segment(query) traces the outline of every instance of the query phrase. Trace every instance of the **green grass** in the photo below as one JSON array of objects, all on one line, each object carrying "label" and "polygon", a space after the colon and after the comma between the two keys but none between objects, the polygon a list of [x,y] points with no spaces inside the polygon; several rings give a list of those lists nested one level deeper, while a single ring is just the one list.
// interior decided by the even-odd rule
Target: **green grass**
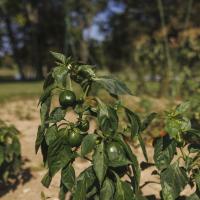
[{"label": "green grass", "polygon": [[16,83],[0,83],[0,102],[2,102],[13,99],[24,98],[38,97],[41,94],[42,90],[42,82],[27,82],[29,83],[23,82],[18,82],[20,83],[14,82]]}]

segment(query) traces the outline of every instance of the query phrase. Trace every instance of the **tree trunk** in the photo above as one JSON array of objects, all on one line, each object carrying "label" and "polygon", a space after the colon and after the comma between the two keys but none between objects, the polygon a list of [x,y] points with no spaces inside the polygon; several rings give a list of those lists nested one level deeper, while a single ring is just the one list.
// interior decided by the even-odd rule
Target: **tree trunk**
[{"label": "tree trunk", "polygon": [[17,46],[17,42],[12,29],[11,21],[8,15],[9,14],[5,14],[5,22],[7,31],[10,41],[11,46],[13,53],[14,59],[18,67],[19,72],[22,80],[26,79],[25,78],[25,75],[23,71],[23,66],[21,61],[20,58]]},{"label": "tree trunk", "polygon": [[86,42],[85,42],[83,38],[82,38],[80,42],[80,60],[85,63],[89,62],[88,61],[89,54],[88,50],[88,46]]},{"label": "tree trunk", "polygon": [[162,96],[166,96],[165,97],[169,95],[170,84],[172,76],[172,68],[171,57],[168,43],[168,39],[166,29],[165,30],[166,25],[165,21],[164,10],[162,0],[157,0],[158,7],[160,16],[161,23],[161,27],[163,32],[164,45],[165,51],[166,61],[166,66],[164,66],[164,70],[163,70],[161,82],[159,94],[160,98]]},{"label": "tree trunk", "polygon": [[137,88],[137,94],[147,93],[146,86],[146,82],[144,78],[144,71],[146,71],[142,68],[136,65],[136,67],[134,68],[137,75],[137,83],[138,81]]},{"label": "tree trunk", "polygon": [[159,97],[163,97],[163,96],[165,97],[169,95],[169,91],[170,85],[171,80],[169,72],[168,67],[165,66],[163,71],[160,83],[160,86],[158,95]]}]

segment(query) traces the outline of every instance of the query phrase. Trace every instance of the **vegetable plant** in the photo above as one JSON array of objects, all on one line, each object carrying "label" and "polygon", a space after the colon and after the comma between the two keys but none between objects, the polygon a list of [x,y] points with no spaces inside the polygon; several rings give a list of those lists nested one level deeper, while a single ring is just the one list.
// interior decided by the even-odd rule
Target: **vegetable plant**
[{"label": "vegetable plant", "polygon": [[[154,142],[154,157],[155,165],[157,168],[156,175],[159,175],[160,179],[160,183],[162,188],[161,195],[162,200],[173,200],[177,199],[196,200],[200,200],[200,131],[192,128],[189,118],[186,117],[186,112],[190,106],[190,102],[186,102],[177,106],[176,108],[166,112],[165,115],[165,129],[166,133],[163,137],[157,138]],[[191,188],[194,188],[194,193],[184,199],[180,194],[186,186],[186,185],[190,185]]]},{"label": "vegetable plant", "polygon": [[[55,66],[45,79],[43,87],[43,92],[39,101],[41,123],[39,127],[35,144],[36,153],[41,148],[44,164],[47,166],[48,170],[42,180],[43,185],[48,187],[56,173],[61,172],[59,199],[64,200],[68,191],[71,195],[73,200],[100,200],[132,200],[142,198],[139,190],[140,176],[140,167],[136,156],[132,151],[126,139],[138,139],[145,157],[148,161],[147,154],[141,133],[145,130],[156,114],[152,113],[143,120],[135,113],[124,105],[120,99],[121,95],[133,95],[127,86],[116,78],[109,76],[97,76],[94,66],[86,65],[81,63],[73,62],[70,58],[66,58],[63,54],[52,52],[52,55],[56,58]],[[75,175],[74,164],[79,157],[90,162],[90,166],[82,171],[78,176]],[[91,91],[97,87],[103,89],[109,93],[113,99],[112,103],[106,103],[101,96],[93,96]],[[127,122],[125,127],[120,126],[119,112],[125,113]],[[77,118],[76,122],[71,122],[66,119],[66,114],[73,111]],[[94,131],[89,131],[90,118],[96,121],[97,127]],[[77,90],[73,91],[73,86],[78,84],[81,88],[81,92]]]},{"label": "vegetable plant", "polygon": [[19,172],[20,172],[22,163],[21,156],[20,143],[18,137],[19,131],[13,126],[9,126],[2,121],[0,121],[0,185],[4,186],[10,183],[10,181],[19,179],[18,178]]}]

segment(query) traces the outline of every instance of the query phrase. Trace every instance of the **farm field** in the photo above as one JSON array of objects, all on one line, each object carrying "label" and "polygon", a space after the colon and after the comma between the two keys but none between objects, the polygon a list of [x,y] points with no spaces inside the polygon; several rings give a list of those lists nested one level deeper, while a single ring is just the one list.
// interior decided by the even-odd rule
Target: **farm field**
[{"label": "farm field", "polygon": [[157,0],[153,1],[141,0],[95,0],[91,1],[55,0],[36,1],[32,0],[0,0],[0,200],[200,200],[200,22],[200,1],[188,0]]},{"label": "farm field", "polygon": [[[30,99],[24,99],[12,100],[8,102],[1,103],[1,107],[4,108],[0,110],[0,115],[2,119],[9,123],[13,123],[21,133],[20,138],[21,145],[22,151],[22,156],[25,161],[23,168],[25,172],[25,183],[23,183],[22,179],[20,183],[16,185],[16,188],[12,188],[8,191],[1,190],[0,195],[0,200],[8,200],[12,199],[19,200],[33,200],[40,199],[41,192],[45,193],[46,197],[51,197],[48,199],[54,200],[58,200],[59,184],[60,177],[58,176],[55,177],[49,189],[46,189],[40,182],[42,176],[46,173],[46,169],[43,167],[41,153],[39,152],[36,156],[34,149],[34,144],[35,142],[37,129],[40,122],[39,117],[39,109],[37,106],[37,97]],[[153,178],[151,174],[154,169],[153,167],[147,169],[142,172],[141,182],[140,186],[144,185],[141,191],[146,195],[151,195],[153,191],[159,198],[160,185],[155,183],[145,186],[145,182],[152,181],[157,182],[160,180],[155,176]],[[76,173],[79,174],[85,168],[89,165],[86,161],[79,160],[75,166]],[[144,157],[140,148],[135,145],[132,145],[132,151],[136,154],[139,161],[143,161]],[[149,158],[149,162],[152,162],[153,150],[151,145],[151,141],[149,141],[147,146],[147,150]],[[182,193],[188,195],[192,192],[188,187]],[[72,112],[68,117],[70,120],[74,120],[74,116]],[[94,123],[91,123],[91,130],[95,126]],[[138,99],[133,97],[133,101],[137,102]],[[162,107],[159,108],[162,109]]]},{"label": "farm field", "polygon": [[13,100],[14,99],[19,99],[23,97],[24,98],[37,97],[41,94],[42,88],[42,82],[38,82],[37,81],[33,82],[16,82],[0,83],[0,102],[5,102],[9,99]]}]

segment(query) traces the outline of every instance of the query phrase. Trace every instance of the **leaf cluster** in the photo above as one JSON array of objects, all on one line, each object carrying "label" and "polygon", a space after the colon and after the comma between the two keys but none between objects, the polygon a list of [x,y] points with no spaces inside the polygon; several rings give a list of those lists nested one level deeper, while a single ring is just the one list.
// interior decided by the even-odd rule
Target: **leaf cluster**
[{"label": "leaf cluster", "polygon": [[20,143],[18,138],[19,132],[14,126],[10,126],[6,125],[3,121],[0,121],[0,185],[3,184],[8,184],[11,179],[17,179],[21,168],[22,163],[21,156],[21,150]]},{"label": "leaf cluster", "polygon": [[[71,192],[73,200],[92,199],[115,199],[124,200],[139,199],[140,167],[137,159],[126,140],[129,131],[131,134],[131,138],[137,138],[142,148],[146,160],[148,160],[144,142],[141,134],[155,117],[155,113],[150,114],[142,121],[138,115],[123,105],[119,100],[119,95],[131,95],[131,91],[127,87],[127,86],[116,78],[108,76],[97,76],[93,66],[73,62],[70,58],[66,58],[63,54],[52,52],[56,60],[56,66],[48,75],[44,82],[43,92],[40,98],[40,113],[41,123],[38,130],[35,146],[36,153],[41,147],[44,163],[48,168],[48,171],[42,180],[43,185],[49,186],[55,174],[61,171],[60,189],[59,198],[64,200],[66,193]],[[70,90],[77,98],[78,94],[72,88],[74,82],[80,85],[82,89],[81,98],[75,100],[74,104],[67,107],[60,105],[53,107],[52,100],[52,96],[59,96],[63,91]],[[99,96],[91,96],[90,92],[92,87],[97,86],[106,90],[114,99],[114,104],[107,104]],[[78,176],[75,176],[74,163],[78,157],[85,159],[92,164]],[[92,118],[96,121],[97,127],[93,132],[83,130],[80,124],[84,121],[88,121]],[[123,130],[119,130],[119,109],[123,110],[127,118],[127,127]],[[72,110],[77,117],[77,122],[72,122],[66,120],[66,114]],[[125,174],[128,178],[126,182],[121,179]],[[73,138],[73,145],[72,142],[72,136],[76,135],[76,139]]]}]

